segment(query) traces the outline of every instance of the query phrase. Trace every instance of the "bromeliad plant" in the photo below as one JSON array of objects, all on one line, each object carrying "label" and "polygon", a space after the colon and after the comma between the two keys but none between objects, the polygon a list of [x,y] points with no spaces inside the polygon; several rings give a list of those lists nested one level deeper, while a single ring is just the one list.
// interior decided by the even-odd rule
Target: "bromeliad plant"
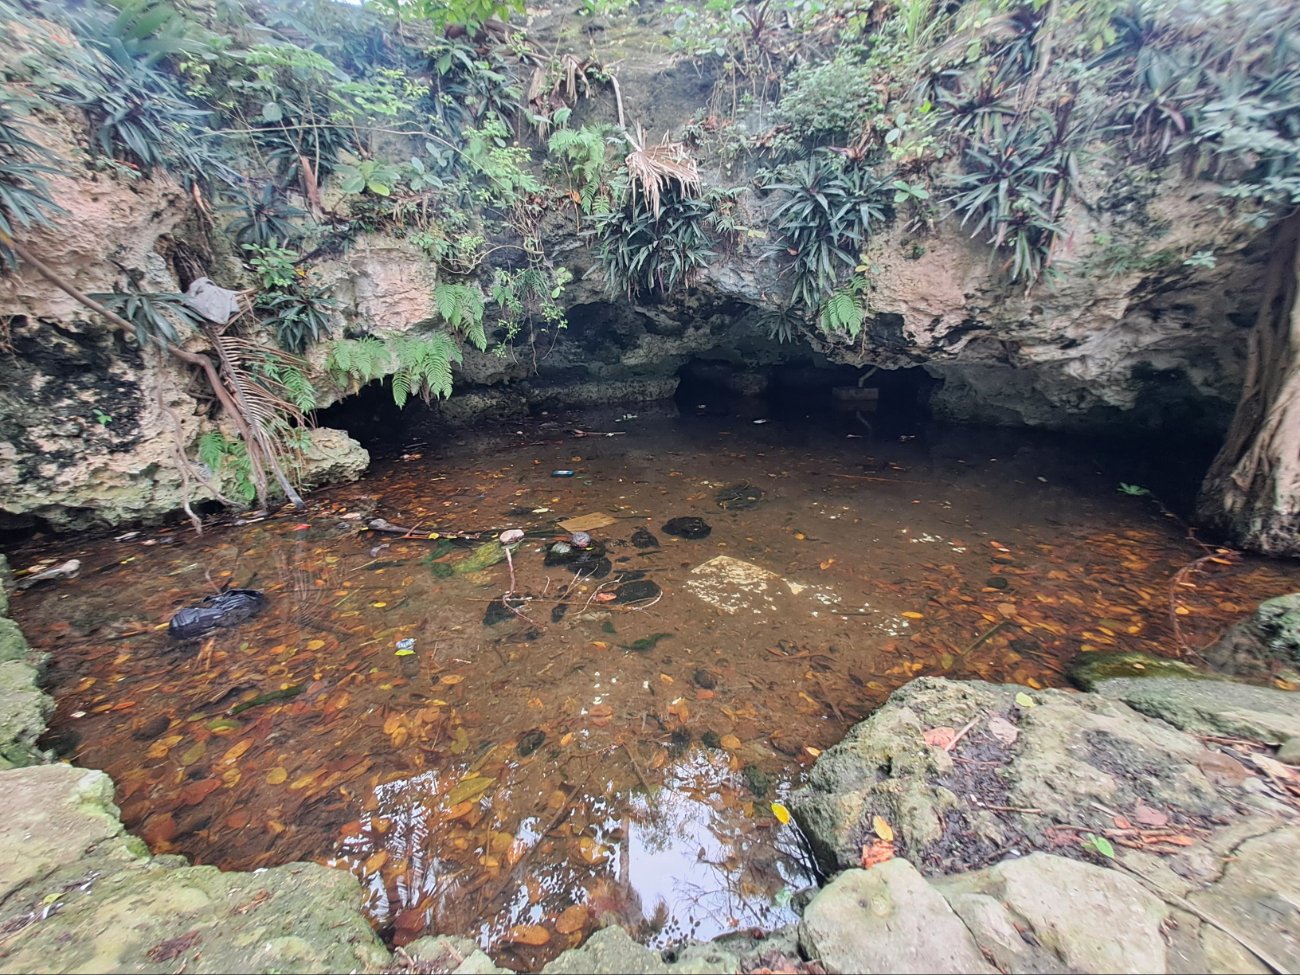
[{"label": "bromeliad plant", "polygon": [[835,290],[844,273],[857,265],[859,253],[865,248],[875,227],[888,217],[888,195],[892,189],[864,165],[821,150],[806,159],[778,169],[778,182],[769,183],[767,189],[787,194],[773,214],[775,254],[791,258],[789,269],[793,279],[793,300],[811,310],[821,307],[824,297]]}]

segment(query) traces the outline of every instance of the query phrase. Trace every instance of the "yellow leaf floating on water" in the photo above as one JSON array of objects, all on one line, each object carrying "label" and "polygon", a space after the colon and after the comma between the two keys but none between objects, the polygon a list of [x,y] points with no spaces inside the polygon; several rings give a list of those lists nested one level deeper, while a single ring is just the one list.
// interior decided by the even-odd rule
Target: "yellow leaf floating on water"
[{"label": "yellow leaf floating on water", "polygon": [[780,802],[771,802],[771,810],[776,819],[783,825],[788,824],[791,817],[789,810]]},{"label": "yellow leaf floating on water", "polygon": [[1031,708],[1036,706],[1036,703],[1031,696],[1024,692],[1018,692],[1015,696],[1015,703],[1022,708]]},{"label": "yellow leaf floating on water", "polygon": [[905,618],[918,620],[924,618],[924,614],[914,611],[905,611],[900,614]]},{"label": "yellow leaf floating on water", "polygon": [[873,826],[873,830],[879,838],[887,843],[892,843],[894,839],[894,832],[888,821],[881,816],[877,815],[872,819]]},{"label": "yellow leaf floating on water", "polygon": [[383,608],[388,605],[386,601],[377,601],[370,604],[375,608]]}]

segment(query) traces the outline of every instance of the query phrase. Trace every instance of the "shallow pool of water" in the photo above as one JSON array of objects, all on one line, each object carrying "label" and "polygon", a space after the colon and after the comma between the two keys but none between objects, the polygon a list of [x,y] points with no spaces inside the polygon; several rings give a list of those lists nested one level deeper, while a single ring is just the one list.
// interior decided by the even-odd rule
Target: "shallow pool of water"
[{"label": "shallow pool of water", "polygon": [[[1170,587],[1176,571],[1206,553],[1152,499],[1120,493],[1119,483],[1142,483],[1152,461],[1025,433],[870,426],[852,416],[758,422],[763,416],[679,416],[669,408],[635,408],[566,415],[407,449],[377,464],[366,481],[316,492],[305,512],[284,511],[248,524],[42,541],[10,553],[15,569],[49,558],[82,560],[80,577],[15,594],[12,612],[34,645],[52,653],[51,690],[59,701],[48,739],[71,759],[114,776],[124,821],[155,849],[238,870],[309,858],[342,866],[362,879],[374,921],[396,945],[430,932],[468,934],[512,968],[537,967],[612,914],[653,946],[791,920],[790,894],[813,881],[794,826],[780,824],[771,807],[797,785],[818,754],[911,677],[931,674],[1059,686],[1064,663],[1079,652],[1132,649],[1164,654],[1201,645],[1263,598],[1298,588],[1300,570],[1288,563],[1224,559]],[[261,616],[184,645],[167,639],[170,615],[225,586],[259,587],[270,599]],[[588,530],[609,561],[608,575],[543,562],[546,550],[569,536],[556,522],[599,512],[610,522]],[[462,572],[476,545],[511,527],[528,532],[507,562]],[[674,538],[662,526],[691,515],[711,526],[705,538]],[[630,601],[611,599],[628,580],[655,584]],[[416,531],[409,537],[366,529],[375,517]],[[478,535],[449,544],[429,534]]]}]

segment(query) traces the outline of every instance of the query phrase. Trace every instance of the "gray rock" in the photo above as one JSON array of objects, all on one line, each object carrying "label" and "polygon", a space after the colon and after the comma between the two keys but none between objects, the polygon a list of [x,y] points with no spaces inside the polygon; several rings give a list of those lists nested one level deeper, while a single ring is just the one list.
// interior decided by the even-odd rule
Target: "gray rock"
[{"label": "gray rock", "polygon": [[[1189,894],[1187,899],[1204,912],[1270,955],[1270,960],[1287,971],[1300,971],[1300,875],[1295,866],[1300,860],[1300,827],[1289,826],[1246,841],[1236,848],[1234,856],[1227,860],[1222,876],[1204,890]],[[1202,942],[1210,959],[1229,966],[1219,970],[1250,970],[1259,963],[1253,956],[1244,955],[1241,945],[1226,944],[1223,934],[1206,925],[1202,925]]]},{"label": "gray rock", "polygon": [[679,962],[667,963],[660,954],[635,942],[623,927],[609,926],[596,932],[579,948],[566,950],[540,970],[545,975],[564,975],[568,973],[625,973],[629,975],[667,975],[672,972],[681,975],[706,975],[710,973],[727,973],[735,971],[733,958],[723,953],[693,953]]},{"label": "gray rock", "polygon": [[1229,675],[1252,677],[1265,677],[1277,663],[1292,669],[1300,668],[1300,592],[1265,600],[1257,607],[1254,613],[1228,630],[1221,639],[1200,653],[1212,668]]},{"label": "gray rock", "polygon": [[4,971],[89,971],[290,972],[345,971],[387,963],[388,957],[361,911],[361,887],[351,875],[315,864],[296,863],[248,874],[222,872],[212,867],[190,867],[179,857],[151,857],[140,841],[125,835],[112,802],[113,784],[103,773],[56,765],[0,772],[0,891],[10,923],[3,964]]},{"label": "gray rock", "polygon": [[[935,882],[982,947],[1002,970],[1018,972],[1165,972],[1168,968],[1167,949],[1162,928],[1172,909],[1136,881],[1121,872],[1046,853],[1036,853],[1020,859],[1008,860],[989,868]],[[1019,932],[1029,932],[1033,939],[1023,938]]]},{"label": "gray rock", "polygon": [[1300,737],[1293,737],[1285,740],[1279,748],[1277,755],[1278,760],[1291,765],[1300,765]]},{"label": "gray rock", "polygon": [[404,946],[403,950],[420,971],[448,973],[452,975],[499,975],[510,970],[497,967],[486,953],[482,951],[474,941],[465,937],[441,935],[422,937]]},{"label": "gray rock", "polygon": [[1300,695],[1273,689],[1237,683],[1169,678],[1127,678],[1100,682],[1095,692],[1104,697],[1121,701],[1138,711],[1189,732],[1237,736],[1275,743],[1300,735]]},{"label": "gray rock", "polygon": [[44,753],[37,745],[37,740],[44,731],[47,719],[53,708],[53,700],[37,687],[38,669],[20,660],[0,660],[0,768],[10,768],[34,764],[44,759]]},{"label": "gray rock", "polygon": [[867,870],[855,869],[844,872],[810,902],[799,927],[800,946],[808,957],[820,961],[827,972],[898,973],[993,972],[967,928],[944,899],[908,861],[896,858]]},{"label": "gray rock", "polygon": [[1205,676],[1194,667],[1182,661],[1157,657],[1141,652],[1106,653],[1089,652],[1080,654],[1071,661],[1067,675],[1072,683],[1084,690],[1094,690],[1097,684],[1105,680],[1128,677],[1181,677],[1196,679]]}]

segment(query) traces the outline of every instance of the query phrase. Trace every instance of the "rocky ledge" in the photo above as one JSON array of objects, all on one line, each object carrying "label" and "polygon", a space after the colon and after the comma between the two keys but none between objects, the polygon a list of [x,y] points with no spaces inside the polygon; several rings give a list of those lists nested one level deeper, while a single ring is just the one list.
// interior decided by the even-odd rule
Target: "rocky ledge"
[{"label": "rocky ledge", "polygon": [[[1099,680],[1090,694],[928,678],[912,681],[822,757],[789,805],[829,883],[804,895],[801,923],[777,932],[746,932],[662,954],[638,945],[621,928],[608,927],[546,966],[543,972],[1300,972],[1300,771],[1300,697],[1282,691],[1209,679],[1152,677]],[[314,864],[296,863],[248,874],[192,866],[179,856],[154,856],[119,821],[110,778],[99,772],[46,763],[35,743],[49,707],[20,633],[0,617],[0,829],[0,971],[279,972],[343,971],[472,973],[502,971],[469,939],[424,938],[390,955],[361,913],[361,887],[351,875]]]}]

